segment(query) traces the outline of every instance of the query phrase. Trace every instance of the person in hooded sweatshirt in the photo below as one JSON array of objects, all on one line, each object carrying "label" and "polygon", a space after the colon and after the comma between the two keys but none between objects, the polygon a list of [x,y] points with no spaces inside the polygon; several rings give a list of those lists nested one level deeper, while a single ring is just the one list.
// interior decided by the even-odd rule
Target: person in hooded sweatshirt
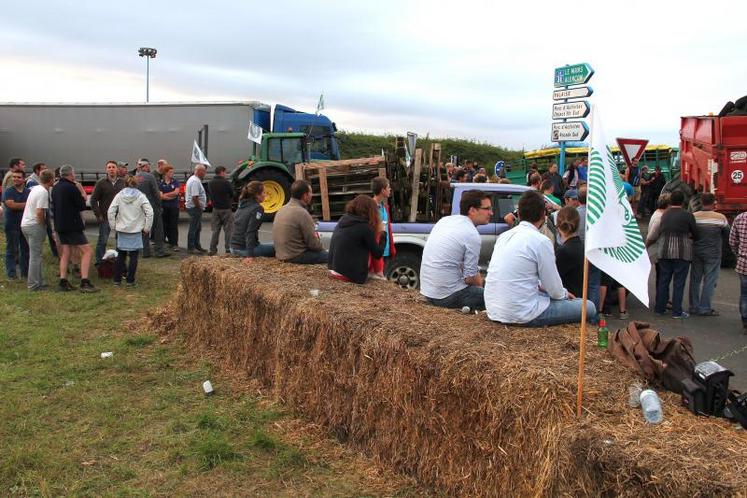
[{"label": "person in hooded sweatshirt", "polygon": [[[109,224],[116,232],[117,249],[118,253],[117,260],[117,267],[114,273],[113,281],[115,286],[120,286],[122,275],[126,272],[126,281],[128,286],[134,286],[138,260],[138,252],[143,249],[143,235],[147,236],[152,226],[154,218],[154,211],[146,196],[138,188],[138,179],[134,176],[128,176],[125,181],[125,187],[114,198],[107,212]],[[125,265],[129,256],[129,266]]]},{"label": "person in hooded sweatshirt", "polygon": [[239,198],[238,208],[234,216],[234,226],[230,241],[230,254],[246,258],[261,257],[274,257],[275,253],[273,244],[260,244],[258,232],[261,226],[264,210],[261,204],[266,196],[263,183],[259,181],[251,181],[243,188]]},{"label": "person in hooded sweatshirt", "polygon": [[330,244],[328,267],[332,278],[354,282],[360,284],[365,283],[368,275],[369,257],[382,258],[388,238],[379,236],[383,229],[376,202],[371,197],[364,195],[359,195],[346,205],[345,213],[339,221],[333,233]]}]

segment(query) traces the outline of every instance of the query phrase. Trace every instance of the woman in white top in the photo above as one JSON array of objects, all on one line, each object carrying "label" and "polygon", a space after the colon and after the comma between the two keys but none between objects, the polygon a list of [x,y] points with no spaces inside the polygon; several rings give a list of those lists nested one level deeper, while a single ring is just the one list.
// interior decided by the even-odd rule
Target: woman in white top
[{"label": "woman in white top", "polygon": [[[143,239],[142,234],[148,234],[152,226],[154,213],[152,208],[146,197],[137,187],[137,178],[133,176],[128,176],[125,181],[125,188],[115,196],[108,211],[108,220],[111,228],[116,231],[117,251],[117,266],[114,273],[113,282],[115,286],[121,285],[122,275],[126,272],[126,284],[131,287],[135,285],[135,277],[138,261],[138,251],[143,249]],[[129,266],[125,265],[129,255]]]},{"label": "woman in white top", "polygon": [[29,267],[27,279],[27,288],[32,291],[39,291],[46,287],[43,282],[42,267],[42,250],[47,234],[47,217],[49,210],[49,192],[54,182],[54,173],[49,170],[43,170],[39,176],[40,184],[33,187],[26,202],[21,221],[21,229],[29,244]]}]

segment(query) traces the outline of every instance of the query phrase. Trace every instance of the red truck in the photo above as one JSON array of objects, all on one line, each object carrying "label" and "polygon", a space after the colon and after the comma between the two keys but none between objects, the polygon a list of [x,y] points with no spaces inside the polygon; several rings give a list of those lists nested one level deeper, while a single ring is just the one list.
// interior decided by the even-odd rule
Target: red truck
[{"label": "red truck", "polygon": [[718,211],[724,213],[730,220],[739,213],[747,210],[747,116],[692,116],[681,118],[680,140],[681,179],[697,192],[711,192],[716,195]]},{"label": "red truck", "polygon": [[[710,192],[715,194],[717,202],[717,210],[726,215],[731,223],[737,214],[747,211],[747,116],[690,116],[681,118],[680,141],[681,178],[696,193]],[[730,267],[734,265],[736,259],[725,240],[723,246],[722,267]]]}]

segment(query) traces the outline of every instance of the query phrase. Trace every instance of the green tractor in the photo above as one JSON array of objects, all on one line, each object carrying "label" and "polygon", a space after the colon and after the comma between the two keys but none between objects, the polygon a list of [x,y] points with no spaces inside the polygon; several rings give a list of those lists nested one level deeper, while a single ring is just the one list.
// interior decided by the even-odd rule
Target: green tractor
[{"label": "green tractor", "polygon": [[255,180],[263,182],[265,188],[266,198],[262,205],[265,212],[265,221],[272,221],[276,212],[290,199],[290,187],[295,178],[295,164],[309,162],[307,135],[303,133],[263,133],[261,145],[253,144],[254,150],[250,158],[240,163],[232,172],[229,178],[232,184],[237,199],[243,187],[248,183]]}]

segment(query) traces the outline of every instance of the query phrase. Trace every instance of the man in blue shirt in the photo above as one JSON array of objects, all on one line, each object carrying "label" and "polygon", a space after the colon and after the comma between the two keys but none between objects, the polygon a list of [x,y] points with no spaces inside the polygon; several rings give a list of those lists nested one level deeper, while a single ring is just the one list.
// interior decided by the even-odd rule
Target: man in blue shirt
[{"label": "man in blue shirt", "polygon": [[6,210],[5,215],[5,234],[7,244],[5,258],[6,274],[9,279],[17,279],[16,266],[20,267],[21,278],[27,279],[29,256],[29,246],[21,230],[21,222],[23,213],[30,190],[25,185],[23,171],[13,171],[12,176],[12,185],[3,192],[2,201]]}]

